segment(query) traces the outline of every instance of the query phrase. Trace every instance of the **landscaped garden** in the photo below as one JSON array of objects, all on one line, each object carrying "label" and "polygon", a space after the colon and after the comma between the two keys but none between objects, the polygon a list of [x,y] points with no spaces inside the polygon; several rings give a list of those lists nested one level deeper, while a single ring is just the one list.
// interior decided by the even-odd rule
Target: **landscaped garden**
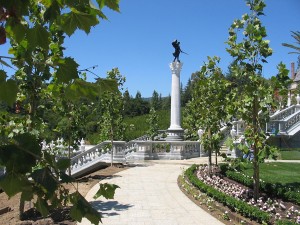
[{"label": "landscaped garden", "polygon": [[[25,212],[25,202],[33,202],[35,209],[44,217],[49,216],[53,209],[58,210],[68,205],[70,211],[70,219],[78,221],[85,217],[96,225],[101,221],[101,216],[84,197],[74,178],[71,177],[71,146],[77,148],[78,140],[84,136],[90,143],[98,143],[105,140],[130,140],[146,133],[151,137],[162,127],[168,126],[160,121],[169,122],[169,113],[165,113],[169,108],[169,97],[163,101],[156,92],[157,105],[152,96],[150,109],[139,92],[133,100],[128,92],[122,93],[125,79],[116,67],[108,72],[106,78],[97,77],[96,82],[87,82],[85,72],[91,72],[87,69],[80,69],[74,58],[65,56],[64,40],[66,36],[71,36],[81,29],[87,33],[103,19],[107,19],[101,10],[105,7],[119,13],[119,0],[95,1],[96,6],[91,5],[89,1],[62,1],[16,0],[14,1],[1,1],[0,12],[0,44],[10,41],[9,56],[0,56],[0,64],[15,70],[12,74],[0,68],[0,134],[0,167],[5,167],[6,172],[0,180],[1,189],[10,198],[17,197],[15,203],[19,204],[17,216],[22,220]],[[265,4],[263,0],[246,0],[250,11],[231,23],[226,50],[230,54],[232,63],[227,74],[218,66],[221,60],[219,56],[209,56],[198,72],[192,74],[190,84],[182,96],[186,101],[183,123],[186,137],[191,140],[198,140],[198,128],[203,130],[201,144],[208,153],[209,166],[193,166],[185,172],[182,186],[188,190],[195,189],[202,192],[192,196],[211,208],[223,205],[224,211],[221,216],[225,221],[230,221],[230,213],[236,215],[238,223],[249,223],[253,221],[264,224],[287,224],[300,223],[300,189],[299,164],[285,163],[259,163],[265,159],[277,156],[275,147],[269,145],[263,126],[270,118],[269,112],[285,105],[290,81],[286,67],[282,62],[278,64],[278,74],[270,79],[263,78],[264,65],[273,51],[270,47],[267,32],[260,19],[264,14]],[[225,125],[232,126],[237,119],[242,119],[246,125],[244,136],[246,141],[253,150],[253,161],[246,163],[237,162],[216,167],[212,165],[212,151],[216,156],[224,135],[219,132]],[[41,142],[45,139],[49,141],[61,136],[65,138],[68,148],[68,158],[57,157],[58,152],[42,149]],[[102,184],[96,196],[102,195],[106,198],[112,198],[118,185]],[[300,159],[300,150],[280,151],[280,159]],[[159,150],[165,148],[161,143],[154,146]],[[151,112],[148,117],[136,117]],[[127,115],[128,125],[123,121]],[[219,202],[213,206],[212,201]],[[167,144],[166,151],[170,150]]]},{"label": "landscaped garden", "polygon": [[194,201],[198,201],[198,204],[205,207],[212,212],[217,209],[221,220],[232,222],[234,224],[250,224],[254,223],[265,224],[300,224],[300,175],[298,172],[300,169],[300,163],[281,163],[277,162],[265,163],[260,164],[261,179],[259,183],[260,191],[260,196],[256,202],[253,198],[253,180],[252,176],[253,172],[252,163],[237,162],[228,164],[221,164],[212,168],[212,173],[209,175],[208,165],[194,165],[185,171],[181,183],[184,190],[191,194]]}]

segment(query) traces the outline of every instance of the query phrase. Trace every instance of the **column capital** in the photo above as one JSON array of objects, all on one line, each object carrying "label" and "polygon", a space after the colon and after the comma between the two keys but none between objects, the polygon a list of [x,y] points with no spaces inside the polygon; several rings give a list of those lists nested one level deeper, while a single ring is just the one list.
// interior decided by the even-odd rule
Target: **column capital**
[{"label": "column capital", "polygon": [[177,74],[180,73],[183,65],[183,63],[176,61],[171,63],[169,64],[171,65],[169,65],[172,72],[173,73]]}]

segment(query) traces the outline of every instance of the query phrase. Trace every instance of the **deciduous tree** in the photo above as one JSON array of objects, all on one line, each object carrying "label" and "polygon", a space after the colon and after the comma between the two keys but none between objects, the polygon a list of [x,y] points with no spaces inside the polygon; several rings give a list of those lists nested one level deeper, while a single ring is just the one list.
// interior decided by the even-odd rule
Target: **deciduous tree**
[{"label": "deciduous tree", "polygon": [[[84,85],[75,85],[78,80],[78,65],[72,57],[64,57],[64,41],[65,35],[70,36],[80,29],[89,34],[92,27],[98,24],[101,19],[107,19],[103,12],[103,8],[107,7],[115,11],[119,11],[119,0],[104,1],[100,0],[95,1],[81,0],[68,1],[62,0],[49,1],[45,0],[16,0],[10,1],[0,0],[0,45],[9,40],[11,47],[9,52],[12,56],[0,56],[0,63],[16,70],[13,78],[8,79],[5,70],[0,70],[0,100],[5,102],[9,105],[17,104],[17,109],[13,115],[9,115],[5,112],[0,112],[7,117],[0,122],[6,127],[1,126],[1,133],[9,134],[1,141],[0,152],[0,163],[6,167],[6,173],[0,182],[1,188],[11,197],[20,192],[21,196],[20,211],[21,216],[25,200],[34,200],[35,206],[45,217],[52,208],[72,203],[70,216],[79,222],[84,217],[88,218],[93,224],[98,224],[102,216],[94,209],[90,205],[78,191],[70,194],[63,184],[74,180],[63,172],[70,166],[70,159],[56,159],[54,155],[46,151],[41,152],[40,139],[44,126],[44,122],[39,111],[43,109],[41,101],[44,94],[44,89],[50,82],[63,84],[72,89],[76,87],[76,91],[86,95],[90,90]],[[114,193],[116,186],[103,185],[98,194],[109,196]],[[108,90],[107,84],[103,83],[104,89]]]},{"label": "deciduous tree", "polygon": [[273,105],[273,89],[267,84],[262,76],[263,64],[267,62],[267,58],[272,54],[272,50],[269,45],[269,40],[264,40],[267,36],[266,28],[261,24],[260,16],[264,15],[263,11],[266,5],[263,0],[246,0],[247,4],[250,8],[250,12],[243,15],[241,19],[235,20],[229,29],[229,37],[227,42],[228,46],[227,50],[234,59],[233,68],[233,76],[240,80],[249,80],[243,84],[241,93],[237,88],[233,88],[231,92],[231,103],[227,108],[231,115],[235,115],[244,120],[247,126],[245,132],[246,140],[249,146],[253,146],[254,153],[253,164],[253,171],[254,197],[256,201],[259,196],[259,163],[266,157],[272,153],[273,149],[268,146],[266,142],[266,136],[264,132],[264,127],[269,115],[268,109]]}]

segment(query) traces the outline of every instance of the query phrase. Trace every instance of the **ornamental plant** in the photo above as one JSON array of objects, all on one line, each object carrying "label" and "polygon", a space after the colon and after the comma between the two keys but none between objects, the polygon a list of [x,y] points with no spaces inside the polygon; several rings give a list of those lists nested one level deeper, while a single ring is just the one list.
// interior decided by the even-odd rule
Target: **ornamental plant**
[{"label": "ornamental plant", "polygon": [[250,7],[250,12],[243,15],[241,19],[235,20],[229,28],[228,46],[227,50],[234,60],[231,70],[234,77],[247,80],[242,86],[238,87],[233,85],[230,93],[231,103],[227,107],[229,114],[244,120],[246,124],[245,135],[246,142],[253,147],[254,152],[253,165],[253,177],[254,199],[257,200],[259,196],[259,163],[266,158],[275,156],[275,149],[271,147],[267,144],[267,138],[264,132],[264,126],[269,117],[269,108],[276,106],[273,98],[274,90],[265,80],[262,74],[263,68],[263,64],[267,62],[267,58],[272,55],[272,50],[269,45],[270,41],[265,39],[267,36],[266,28],[261,23],[260,17],[264,15],[264,9],[266,5],[263,0],[246,0],[247,5]]},{"label": "ornamental plant", "polygon": [[[0,64],[15,71],[12,77],[8,79],[7,71],[0,70],[0,101],[6,106],[1,108],[1,115],[0,164],[6,166],[6,174],[0,179],[0,186],[10,198],[21,192],[20,209],[20,217],[22,217],[25,201],[33,201],[36,208],[43,216],[47,216],[52,209],[70,205],[70,216],[79,222],[84,217],[88,218],[92,223],[97,224],[101,221],[101,214],[91,207],[78,190],[71,194],[62,184],[75,181],[64,172],[70,165],[70,159],[62,158],[58,159],[50,152],[41,150],[40,142],[46,123],[43,119],[44,100],[49,96],[53,97],[53,102],[57,96],[54,92],[60,84],[63,90],[70,94],[73,90],[86,96],[94,96],[105,90],[116,89],[116,82],[109,82],[102,80],[102,88],[90,88],[87,82],[79,79],[78,66],[74,58],[64,56],[64,41],[65,35],[72,36],[78,29],[87,33],[103,19],[107,19],[102,10],[106,7],[119,12],[119,0],[108,1],[98,0],[92,2],[87,0],[76,0],[72,1],[62,0],[14,0],[10,1],[0,0],[0,44],[10,41],[10,48],[9,52],[12,56],[0,55]],[[117,185],[104,184],[100,186],[97,196],[102,195],[107,198],[112,198]],[[78,113],[72,115],[72,126],[76,125]],[[69,110],[71,106],[61,108],[61,110]],[[69,137],[75,136],[70,133]]]},{"label": "ornamental plant", "polygon": [[200,71],[193,76],[193,85],[192,98],[186,106],[184,114],[184,126],[188,128],[188,130],[192,131],[194,136],[200,128],[205,131],[201,140],[205,150],[208,152],[209,160],[209,166],[212,166],[212,151],[216,151],[216,165],[217,163],[217,157],[222,137],[220,130],[222,126],[222,121],[226,121],[227,115],[225,108],[226,104],[227,88],[229,84],[225,79],[220,68],[217,66],[221,59],[218,57],[208,57],[208,61],[202,66]]}]

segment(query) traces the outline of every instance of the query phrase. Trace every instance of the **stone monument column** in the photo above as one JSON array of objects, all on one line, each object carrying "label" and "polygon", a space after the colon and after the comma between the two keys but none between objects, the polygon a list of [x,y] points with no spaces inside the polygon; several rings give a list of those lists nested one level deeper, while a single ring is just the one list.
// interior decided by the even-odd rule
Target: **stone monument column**
[{"label": "stone monument column", "polygon": [[181,127],[181,116],[180,89],[180,74],[183,63],[180,62],[176,60],[170,64],[170,68],[172,73],[172,77],[171,98],[171,117],[170,126],[168,130],[167,131],[167,135],[168,133],[166,140],[169,141],[182,141],[183,139],[183,130]]}]

